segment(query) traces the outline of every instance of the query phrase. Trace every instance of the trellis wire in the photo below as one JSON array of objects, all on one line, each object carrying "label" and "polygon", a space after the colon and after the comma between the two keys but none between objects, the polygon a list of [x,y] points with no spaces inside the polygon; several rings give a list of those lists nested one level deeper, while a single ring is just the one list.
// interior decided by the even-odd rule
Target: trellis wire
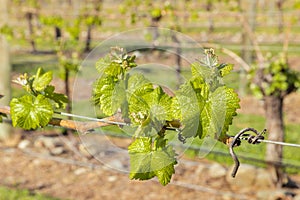
[{"label": "trellis wire", "polygon": [[300,144],[296,144],[283,142],[273,141],[269,140],[265,140],[259,139],[258,142],[261,142],[274,144],[286,146],[295,147],[300,148]]},{"label": "trellis wire", "polygon": [[[72,117],[80,119],[84,119],[88,120],[93,121],[101,122],[114,125],[125,126],[131,126],[131,124],[130,123],[122,122],[118,122],[105,119],[102,119],[90,117],[79,115],[73,114],[62,112],[54,112],[57,114],[61,114],[59,115],[65,116]],[[173,127],[165,127],[166,129],[167,130],[180,131],[180,129]]]},{"label": "trellis wire", "polygon": [[[79,115],[62,112],[54,112],[63,116],[73,117],[75,118],[84,119],[92,121],[96,121],[105,123],[109,124],[125,126],[129,126],[131,125],[130,123],[120,122],[113,121],[109,120],[96,118]],[[286,146],[295,147],[300,148],[300,144],[296,144],[283,142],[274,141],[261,139],[258,139],[257,142],[261,142],[275,144]],[[168,130],[175,130],[175,131],[179,130],[179,129],[172,127],[167,127]]]},{"label": "trellis wire", "polygon": [[124,126],[130,126],[130,124],[123,122],[119,122],[103,119],[96,118],[84,116],[73,114],[62,112],[56,112],[54,113],[59,114],[63,116],[73,117],[75,118],[88,120],[93,121],[101,122],[109,124]]}]

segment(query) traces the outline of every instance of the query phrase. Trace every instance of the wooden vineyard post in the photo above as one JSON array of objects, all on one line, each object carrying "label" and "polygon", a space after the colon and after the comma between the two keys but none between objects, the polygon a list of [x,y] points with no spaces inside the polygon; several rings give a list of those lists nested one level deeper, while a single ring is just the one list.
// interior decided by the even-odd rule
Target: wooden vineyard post
[{"label": "wooden vineyard post", "polygon": [[[10,84],[10,73],[11,69],[9,57],[9,47],[5,37],[6,36],[0,35],[0,76],[1,74],[0,83],[0,94],[5,96],[4,97],[0,99],[0,104],[3,105],[8,105],[11,97]],[[2,21],[1,19],[0,23],[0,27],[1,27],[8,22],[7,5],[8,1],[6,0],[1,0],[0,7],[0,18],[5,20]],[[5,140],[9,137],[10,133],[10,125],[2,123],[0,123],[0,140]]]}]

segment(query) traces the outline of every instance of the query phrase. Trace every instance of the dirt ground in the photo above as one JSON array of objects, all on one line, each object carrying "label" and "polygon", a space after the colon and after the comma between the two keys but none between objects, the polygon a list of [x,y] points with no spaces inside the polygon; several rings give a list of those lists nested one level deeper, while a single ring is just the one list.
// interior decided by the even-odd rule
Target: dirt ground
[{"label": "dirt ground", "polygon": [[129,180],[128,174],[117,171],[106,167],[94,160],[88,160],[81,158],[77,158],[70,151],[65,153],[61,156],[53,156],[38,152],[38,150],[33,148],[25,150],[21,150],[17,148],[4,147],[3,143],[0,147],[0,184],[14,188],[26,188],[33,192],[41,193],[64,199],[76,199],[80,200],[93,199],[206,199],[246,199],[250,195],[242,195],[235,193],[229,189],[227,185],[223,185],[222,180],[217,184],[211,185],[205,175],[195,176],[195,172],[198,166],[193,162],[185,162],[185,164],[179,164],[176,169],[176,173],[172,179],[172,183],[165,187],[160,185],[156,180],[142,181],[137,181]]}]

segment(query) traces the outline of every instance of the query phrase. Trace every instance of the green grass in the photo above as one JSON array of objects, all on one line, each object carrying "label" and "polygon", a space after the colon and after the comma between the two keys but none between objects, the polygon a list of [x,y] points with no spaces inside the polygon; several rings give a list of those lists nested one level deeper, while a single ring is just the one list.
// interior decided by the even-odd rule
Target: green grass
[{"label": "green grass", "polygon": [[0,190],[0,200],[60,200],[57,198],[55,198],[47,196],[40,194],[33,193],[28,190],[22,189],[10,189],[6,187],[2,187],[1,185]]},{"label": "green grass", "polygon": [[37,68],[41,67],[45,70],[53,70],[54,72],[54,76],[58,75],[57,73],[58,65],[57,58],[55,54],[33,54],[23,53],[21,54],[14,54],[11,59],[12,61],[12,70],[21,74],[26,73],[31,74],[35,74]]}]

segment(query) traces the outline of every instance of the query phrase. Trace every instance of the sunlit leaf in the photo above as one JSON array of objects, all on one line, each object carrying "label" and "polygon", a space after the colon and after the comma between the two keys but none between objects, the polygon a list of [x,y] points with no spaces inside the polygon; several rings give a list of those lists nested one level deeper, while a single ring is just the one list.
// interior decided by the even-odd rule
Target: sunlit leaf
[{"label": "sunlit leaf", "polygon": [[93,88],[93,100],[95,104],[95,105],[99,105],[101,109],[106,115],[110,115],[114,114],[115,111],[112,106],[113,102],[112,96],[116,85],[118,81],[115,77],[109,76],[104,76],[106,77],[101,77],[101,78],[97,80]]},{"label": "sunlit leaf", "polygon": [[45,73],[44,74],[42,68],[39,68],[34,79],[32,87],[37,91],[41,91],[45,89],[49,84],[52,80],[52,71],[49,71]]},{"label": "sunlit leaf", "polygon": [[152,142],[151,138],[147,137],[143,137],[135,140],[128,148],[129,153],[130,157],[130,178],[133,179],[145,180],[157,176],[161,184],[164,185],[169,184],[172,174],[175,173],[174,166],[177,163],[175,157],[175,153],[172,147],[168,146],[161,149],[153,150],[152,147]]},{"label": "sunlit leaf", "polygon": [[47,98],[41,95],[39,95],[36,97],[29,95],[25,95],[19,98],[13,98],[10,103],[11,110],[11,114],[13,126],[17,126],[28,130],[31,129],[35,129],[39,127],[43,127],[47,125],[52,117],[53,113],[52,105],[51,104]]}]

